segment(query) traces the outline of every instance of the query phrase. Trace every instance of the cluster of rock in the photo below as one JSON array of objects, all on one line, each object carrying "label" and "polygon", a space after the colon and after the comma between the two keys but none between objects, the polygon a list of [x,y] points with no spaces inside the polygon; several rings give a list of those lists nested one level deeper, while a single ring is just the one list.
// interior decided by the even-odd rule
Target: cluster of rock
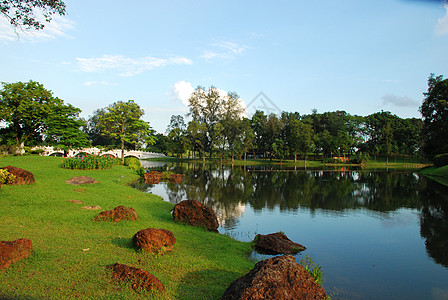
[{"label": "cluster of rock", "polygon": [[[254,299],[326,299],[327,297],[324,290],[304,268],[290,255],[284,255],[275,257],[258,262],[250,272],[234,281],[226,290],[221,299],[225,300],[236,299],[245,300]],[[176,204],[171,212],[174,220],[188,225],[201,227],[212,232],[218,232],[219,223],[215,214],[212,209],[193,199],[188,199]],[[173,250],[176,239],[173,233],[166,229],[146,228],[135,233],[132,239],[132,244],[137,250],[156,254],[161,254]],[[113,271],[112,278],[129,283],[133,289],[155,290],[163,293],[166,289],[157,277],[142,269],[117,263],[106,267]],[[258,234],[254,240],[254,248],[261,253],[274,255],[281,254],[295,254],[306,249],[303,245],[295,243],[288,239],[284,233],[278,232],[265,235]],[[0,241],[0,270],[8,268],[11,264],[27,257],[32,253],[32,241],[22,238],[14,241]],[[131,207],[118,206],[111,210],[99,213],[93,220],[98,221],[134,221],[138,219],[137,212]],[[17,177],[17,184],[31,183],[35,181],[32,173],[15,167],[7,166],[2,169],[6,169]],[[69,179],[65,182],[73,185],[97,183],[93,178],[82,176]],[[162,172],[145,173],[145,181],[158,182],[162,179]],[[173,182],[182,180],[182,176],[174,176]],[[74,203],[80,203],[75,200],[69,200]]]},{"label": "cluster of rock", "polygon": [[164,173],[156,171],[152,171],[144,174],[145,183],[148,184],[158,184],[162,181],[167,181],[178,184],[182,182],[183,180],[184,175],[182,174],[172,174]]}]

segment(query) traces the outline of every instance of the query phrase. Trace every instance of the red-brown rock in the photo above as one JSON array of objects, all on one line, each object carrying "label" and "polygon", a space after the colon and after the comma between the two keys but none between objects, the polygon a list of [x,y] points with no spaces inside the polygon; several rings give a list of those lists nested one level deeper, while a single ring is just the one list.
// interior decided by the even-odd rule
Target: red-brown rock
[{"label": "red-brown rock", "polygon": [[152,172],[146,173],[144,175],[145,183],[148,184],[159,184],[162,179],[162,173],[160,172],[154,171],[150,171]]},{"label": "red-brown rock", "polygon": [[278,254],[296,254],[306,249],[304,246],[297,243],[291,241],[285,234],[281,232],[274,233],[265,235],[258,234],[254,240],[255,244],[255,248],[259,253],[275,255]]},{"label": "red-brown rock", "polygon": [[140,250],[145,251],[152,253],[160,253],[168,251],[172,251],[174,245],[176,241],[173,233],[165,229],[148,228],[139,231],[134,235],[132,240],[133,244],[136,248]]},{"label": "red-brown rock", "polygon": [[26,258],[29,257],[32,252],[32,244],[31,240],[22,238],[14,241],[0,241],[0,270],[9,268],[11,264]]},{"label": "red-brown rock", "polygon": [[35,182],[35,180],[34,175],[30,172],[26,170],[19,168],[11,166],[1,167],[6,170],[10,173],[16,176],[16,179],[14,183],[12,183],[13,185],[30,184]]},{"label": "red-brown rock", "polygon": [[220,300],[244,300],[275,299],[289,300],[298,299],[326,299],[326,293],[322,288],[306,270],[301,265],[297,263],[294,257],[289,255],[275,257],[258,262],[252,270],[247,274],[231,283]]},{"label": "red-brown rock", "polygon": [[219,223],[213,209],[210,208],[193,199],[191,199],[182,201],[174,206],[172,213],[174,220],[194,226],[204,227],[209,231],[218,232]]},{"label": "red-brown rock", "polygon": [[121,206],[119,206],[112,209],[114,210],[104,211],[98,214],[93,220],[96,221],[112,221],[117,222],[125,220],[130,220],[134,221],[138,219],[138,216],[136,212],[133,208]]},{"label": "red-brown rock", "polygon": [[81,176],[77,177],[73,177],[68,180],[64,181],[68,184],[74,185],[87,184],[95,184],[99,182],[95,180],[96,179],[86,176]]},{"label": "red-brown rock", "polygon": [[165,292],[165,288],[158,278],[146,271],[135,267],[129,266],[122,264],[116,263],[106,268],[113,270],[113,274],[112,278],[130,283],[133,289],[137,289],[139,288],[149,290],[147,291],[157,290],[160,292]]}]

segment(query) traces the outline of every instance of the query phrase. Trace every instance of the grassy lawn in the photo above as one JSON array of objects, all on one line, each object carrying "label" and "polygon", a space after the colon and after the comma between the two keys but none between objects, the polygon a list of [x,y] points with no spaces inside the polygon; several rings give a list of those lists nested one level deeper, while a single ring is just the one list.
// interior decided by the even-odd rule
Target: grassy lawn
[{"label": "grassy lawn", "polygon": [[428,167],[421,170],[421,173],[426,176],[444,185],[448,186],[448,165],[439,168],[435,167]]},{"label": "grassy lawn", "polygon": [[[237,241],[223,235],[207,232],[202,229],[174,223],[170,214],[173,204],[162,201],[158,196],[143,193],[126,185],[137,178],[135,172],[124,166],[116,166],[108,170],[69,170],[60,168],[61,158],[32,156],[0,158],[0,167],[10,165],[32,171],[37,183],[20,186],[1,186],[0,191],[0,240],[9,241],[24,237],[33,241],[33,254],[27,259],[14,264],[9,269],[0,271],[0,298],[15,299],[47,299],[78,298],[137,299],[145,298],[164,299],[218,299],[232,281],[248,272],[255,264],[246,258],[251,249],[250,244]],[[143,291],[135,291],[130,287],[111,280],[111,273],[105,267],[117,262],[138,267],[148,271],[160,279],[167,291],[164,295],[153,294]],[[135,251],[131,244],[131,238],[138,231],[150,227],[167,229],[173,232],[177,240],[173,251],[162,255],[153,255]],[[101,211],[112,209],[119,205],[135,208],[140,220],[117,223],[107,222],[93,222],[92,218]],[[92,185],[74,186],[66,184],[66,180],[75,176],[91,176],[100,183]],[[97,212],[80,208],[86,205],[97,205],[103,208]],[[69,200],[81,200],[84,204],[75,204]]]}]

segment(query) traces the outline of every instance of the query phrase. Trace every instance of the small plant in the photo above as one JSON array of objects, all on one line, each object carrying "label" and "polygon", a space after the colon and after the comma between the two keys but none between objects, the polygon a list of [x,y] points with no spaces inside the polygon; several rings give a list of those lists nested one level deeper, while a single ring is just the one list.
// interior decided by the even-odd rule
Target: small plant
[{"label": "small plant", "polygon": [[139,170],[137,169],[141,168],[141,163],[139,159],[135,157],[125,157],[124,161],[124,165],[129,167],[130,169],[135,170]]},{"label": "small plant", "polygon": [[90,169],[106,169],[110,168],[115,165],[120,165],[120,160],[113,157],[103,156],[88,155],[80,159],[78,158],[64,158],[61,165],[62,168],[71,169],[81,169],[85,170]]},{"label": "small plant", "polygon": [[323,278],[323,273],[320,266],[313,262],[311,258],[308,254],[304,257],[306,258],[301,259],[299,263],[303,266],[306,271],[315,279],[316,283],[321,284],[322,284]]},{"label": "small plant", "polygon": [[15,182],[16,178],[16,176],[8,171],[4,169],[0,169],[0,184],[12,184]]}]

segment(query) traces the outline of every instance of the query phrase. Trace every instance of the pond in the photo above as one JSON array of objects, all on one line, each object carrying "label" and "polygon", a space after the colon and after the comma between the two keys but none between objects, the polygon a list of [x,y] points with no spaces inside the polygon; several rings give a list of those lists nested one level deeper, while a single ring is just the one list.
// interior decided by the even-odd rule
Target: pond
[{"label": "pond", "polygon": [[[164,183],[154,185],[136,184],[139,189],[159,195],[166,201],[177,203],[186,199],[195,199],[213,208],[220,222],[220,232],[242,241],[251,241],[257,233],[265,234],[282,231],[293,241],[305,245],[308,249],[296,256],[297,262],[307,254],[321,267],[324,273],[323,287],[332,299],[448,299],[448,188],[413,172],[390,170],[369,171],[345,169],[315,170],[292,169],[267,166],[213,166],[209,164],[185,164],[181,165],[157,165],[156,170],[169,170],[186,175],[182,184]],[[258,259],[269,257],[253,254]]]}]

